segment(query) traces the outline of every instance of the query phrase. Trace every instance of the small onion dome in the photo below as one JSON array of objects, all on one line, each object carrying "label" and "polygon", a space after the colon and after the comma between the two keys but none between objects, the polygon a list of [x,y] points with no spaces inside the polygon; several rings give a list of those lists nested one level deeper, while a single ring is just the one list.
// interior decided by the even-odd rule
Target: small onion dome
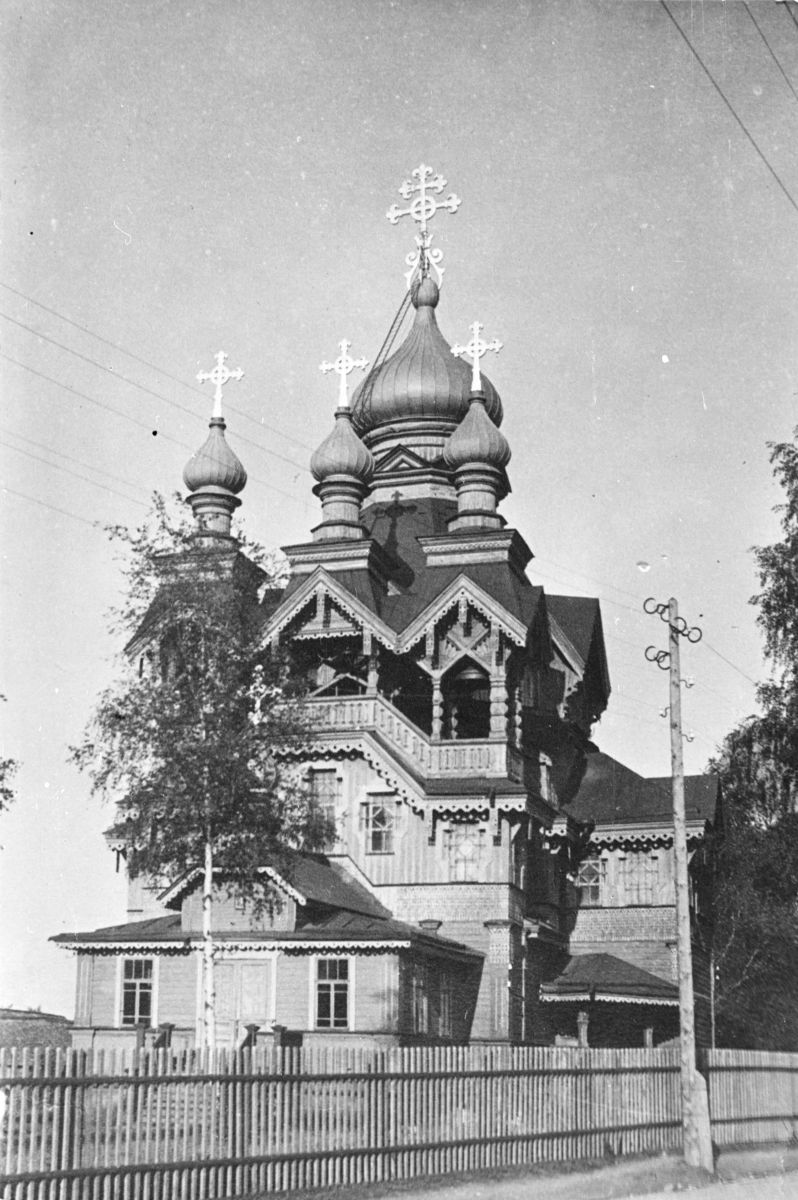
[{"label": "small onion dome", "polygon": [[[439,288],[431,278],[427,277],[416,282],[410,294],[416,313],[411,331],[399,349],[354,390],[352,401],[354,427],[360,435],[393,421],[412,418],[445,420],[457,425],[467,413],[472,377],[471,366],[451,353],[451,348],[438,328],[435,311],[439,298]],[[501,423],[503,413],[499,394],[484,375],[482,380],[487,412],[496,425]]]},{"label": "small onion dome", "polygon": [[467,414],[445,444],[443,455],[445,463],[454,470],[468,465],[486,465],[501,469],[505,468],[512,456],[507,440],[491,419],[486,408],[484,395],[479,391],[471,394],[471,402]]},{"label": "small onion dome", "polygon": [[310,466],[312,474],[319,483],[323,482],[332,476],[344,475],[366,483],[370,480],[374,470],[374,457],[355,432],[352,425],[352,415],[349,408],[341,406],[335,412],[335,424],[333,429],[311,457]]},{"label": "small onion dome", "polygon": [[210,420],[210,431],[204,444],[192,457],[184,469],[183,478],[186,485],[192,493],[210,487],[221,488],[235,495],[243,489],[246,483],[247,475],[243,465],[227,443],[224,435],[225,423],[222,418],[215,417]]}]

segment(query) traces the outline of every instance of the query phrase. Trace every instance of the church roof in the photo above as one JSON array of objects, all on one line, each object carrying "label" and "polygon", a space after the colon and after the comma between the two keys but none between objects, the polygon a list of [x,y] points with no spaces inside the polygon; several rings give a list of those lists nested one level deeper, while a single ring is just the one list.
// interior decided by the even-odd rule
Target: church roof
[{"label": "church roof", "polygon": [[[354,428],[362,435],[397,421],[444,421],[456,426],[468,412],[472,373],[469,364],[455,355],[438,327],[435,314],[440,292],[432,279],[426,278],[415,283],[411,299],[416,310],[413,326],[399,349],[374,370],[354,391],[352,402]],[[501,401],[493,385],[483,375],[482,384],[488,414],[496,425],[501,424],[502,414]]]},{"label": "church roof", "polygon": [[587,660],[597,621],[600,615],[600,604],[597,598],[565,596],[546,593],[546,602],[549,613],[555,620],[584,661]]},{"label": "church roof", "polygon": [[[665,822],[672,822],[672,804],[669,777],[645,778],[608,755],[595,751],[588,754],[585,773],[577,795],[568,807],[569,814],[579,820],[601,825]],[[693,821],[714,821],[718,799],[718,781],[715,776],[702,775],[685,777],[685,806],[687,819]]]},{"label": "church roof", "polygon": [[678,1004],[678,987],[673,983],[609,954],[597,953],[572,957],[560,975],[552,981],[540,984],[541,999],[545,1001],[580,1001],[599,1000],[632,1003]]},{"label": "church roof", "polygon": [[[508,563],[455,563],[448,565],[429,565],[420,539],[448,533],[447,519],[457,514],[456,503],[442,498],[414,497],[406,500],[396,500],[390,505],[373,505],[364,509],[362,519],[367,535],[382,546],[389,564],[389,577],[394,589],[387,595],[366,568],[335,572],[335,580],[396,633],[403,631],[461,575],[469,578],[524,627],[529,627],[538,613],[543,590],[515,572]],[[290,582],[282,599],[286,601],[304,585],[304,577],[297,575]]]}]

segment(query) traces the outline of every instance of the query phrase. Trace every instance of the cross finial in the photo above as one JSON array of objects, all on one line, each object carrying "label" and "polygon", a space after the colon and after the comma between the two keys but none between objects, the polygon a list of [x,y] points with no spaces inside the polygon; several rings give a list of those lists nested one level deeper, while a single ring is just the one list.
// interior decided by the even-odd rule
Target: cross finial
[{"label": "cross finial", "polygon": [[352,343],[345,339],[339,343],[340,355],[332,362],[325,361],[321,364],[319,369],[326,374],[332,371],[339,375],[339,398],[338,403],[339,407],[349,407],[349,403],[347,387],[347,376],[356,368],[364,371],[369,362],[364,356],[354,360],[348,353]]},{"label": "cross finial", "polygon": [[232,371],[226,367],[225,362],[228,356],[224,351],[220,350],[215,356],[216,366],[209,372],[199,372],[196,377],[199,383],[210,381],[215,385],[214,404],[212,415],[212,419],[222,419],[222,388],[230,379],[240,381],[244,374],[241,368]]},{"label": "cross finial", "polygon": [[452,354],[457,355],[465,353],[471,357],[473,361],[471,391],[477,391],[481,390],[480,360],[488,351],[499,352],[504,344],[495,337],[489,343],[479,336],[484,326],[476,320],[470,327],[473,336],[470,342],[463,346],[456,344],[451,349]]},{"label": "cross finial", "polygon": [[426,276],[431,265],[435,268],[440,283],[444,269],[439,265],[442,257],[441,249],[430,250],[430,243],[433,235],[428,231],[428,223],[440,208],[455,214],[462,201],[453,191],[444,200],[437,200],[430,193],[440,195],[448,184],[442,175],[434,173],[432,168],[423,163],[412,171],[413,180],[405,180],[398,190],[405,200],[409,202],[408,207],[401,210],[395,202],[385,215],[392,224],[396,224],[402,216],[409,215],[419,226],[419,233],[415,238],[417,250],[407,255],[406,261],[410,269],[406,276],[408,287],[416,270],[420,268],[422,275]]}]

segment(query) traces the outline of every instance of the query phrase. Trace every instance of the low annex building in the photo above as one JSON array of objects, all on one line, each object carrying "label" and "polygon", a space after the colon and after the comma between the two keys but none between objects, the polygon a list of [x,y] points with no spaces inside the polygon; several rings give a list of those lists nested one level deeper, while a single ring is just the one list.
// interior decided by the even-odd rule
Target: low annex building
[{"label": "low annex building", "polygon": [[[307,788],[335,823],[336,835],[323,856],[308,856],[292,879],[271,878],[284,903],[272,922],[258,925],[219,893],[213,918],[221,949],[217,970],[219,1041],[282,1036],[411,1042],[545,1042],[576,1036],[576,1015],[605,1044],[634,1044],[671,1035],[673,896],[668,881],[667,801],[661,784],[626,773],[620,808],[591,738],[611,692],[598,600],[549,594],[527,574],[533,555],[519,531],[508,528],[498,508],[510,489],[501,397],[480,366],[489,344],[474,325],[466,364],[438,328],[439,286],[424,224],[407,300],[391,330],[395,336],[406,309],[413,323],[395,352],[390,343],[348,401],[345,379],[356,365],[344,345],[335,365],[341,384],[334,426],[310,461],[322,514],[308,541],[284,548],[292,570],[286,587],[261,600],[263,645],[280,643],[308,684],[315,744],[304,768]],[[201,1005],[197,880],[189,876],[158,892],[131,882],[129,924],[56,938],[79,955],[76,1045],[162,1036],[193,1038],[199,1028]],[[206,552],[244,558],[230,533],[230,518],[247,475],[227,443],[221,411],[213,416],[209,440],[185,470],[200,545],[214,537]],[[640,1028],[624,1015],[647,986],[649,1005]],[[649,905],[631,880],[656,874],[657,903]],[[708,800],[692,841],[698,854],[712,821]]]}]

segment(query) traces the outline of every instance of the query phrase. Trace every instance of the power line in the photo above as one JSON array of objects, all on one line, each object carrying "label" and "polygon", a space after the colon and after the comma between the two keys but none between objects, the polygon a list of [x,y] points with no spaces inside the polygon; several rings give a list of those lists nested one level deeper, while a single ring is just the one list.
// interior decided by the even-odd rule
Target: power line
[{"label": "power line", "polygon": [[98,521],[92,521],[42,500],[7,486],[3,485],[2,490],[6,493],[13,495],[51,510],[87,525],[100,531],[101,527]]},{"label": "power line", "polygon": [[755,680],[738,666],[716,649],[704,638],[703,644],[714,654],[754,686],[758,686],[757,680]]},{"label": "power line", "polygon": [[[112,407],[30,366],[0,350],[0,357],[18,366],[32,374],[114,415],[122,418],[153,433],[151,425],[138,419],[123,411]],[[260,484],[264,487],[285,497],[304,508],[304,503],[294,495],[248,472],[249,479]],[[159,433],[158,436],[192,453],[192,449],[188,444],[165,433]]]},{"label": "power line", "polygon": [[766,47],[777,68],[795,99],[798,100],[798,94],[780,63],[761,27],[754,16],[749,4],[743,0],[743,5]]},{"label": "power line", "polygon": [[[131,378],[66,345],[34,328],[0,311],[0,317],[74,356],[106,372],[116,379],[122,381],[196,419],[197,414],[194,410],[151,389]],[[234,437],[253,446],[261,452],[267,454],[301,470],[305,470],[305,464],[283,455],[244,435],[237,430]]]},{"label": "power line", "polygon": [[794,25],[798,28],[798,19],[795,14],[792,5],[791,0],[777,0],[785,12],[790,18]]},{"label": "power line", "polygon": [[117,490],[97,481],[92,480],[86,476],[61,465],[49,462],[40,456],[11,444],[0,439],[0,444],[20,454],[24,455],[53,469],[61,471],[94,486],[147,509],[147,505],[143,502],[132,498]]},{"label": "power line", "polygon": [[[29,303],[52,315],[115,350],[125,355],[199,395],[207,397],[207,393],[138,355],[75,321],[59,311],[49,307],[0,280],[0,286]],[[228,403],[229,410],[256,424],[273,432],[305,449],[314,449],[310,445],[275,427],[260,421],[236,406]]]},{"label": "power line", "polygon": [[141,485],[76,458],[72,456],[26,437],[11,429],[0,427],[0,432],[24,442],[47,453],[66,460],[91,471],[121,483],[138,491],[146,490]]},{"label": "power line", "polygon": [[660,4],[684,41],[736,122],[794,210],[798,213],[798,204],[791,194],[786,185],[771,164],[729,101],[686,34],[668,7],[666,0],[660,0]]}]

